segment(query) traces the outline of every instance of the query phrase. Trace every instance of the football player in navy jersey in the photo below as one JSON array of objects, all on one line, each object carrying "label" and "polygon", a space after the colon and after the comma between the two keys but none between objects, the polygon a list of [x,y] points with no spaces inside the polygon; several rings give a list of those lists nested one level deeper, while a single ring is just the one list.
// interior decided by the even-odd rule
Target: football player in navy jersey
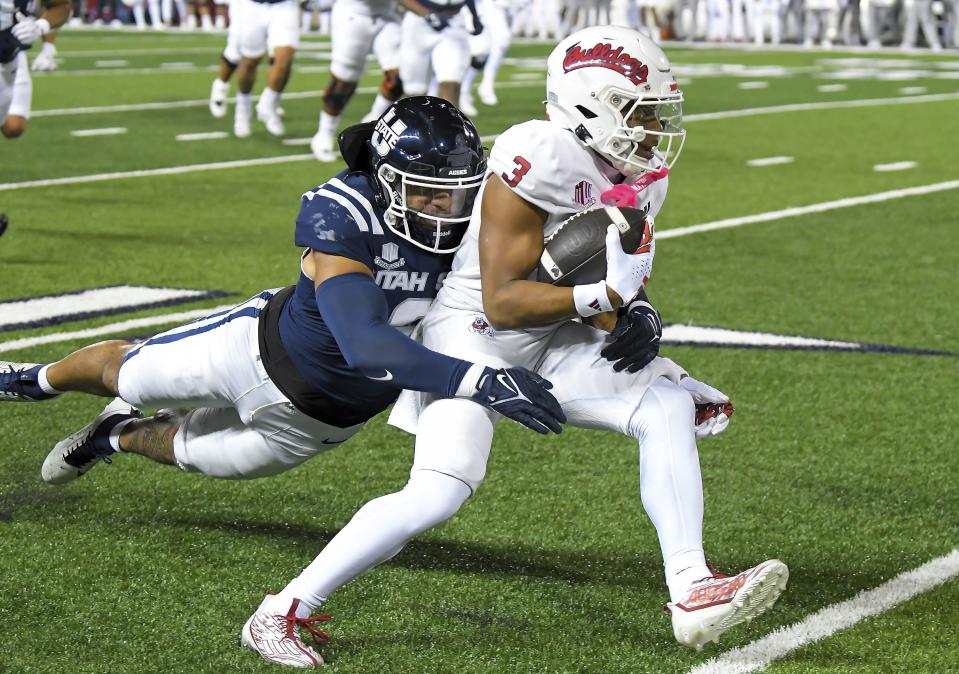
[{"label": "football player in navy jersey", "polygon": [[[28,402],[49,400],[69,390],[115,398],[92,422],[56,445],[40,470],[45,481],[59,485],[82,476],[100,461],[128,451],[188,471],[224,478],[247,479],[278,474],[351,437],[408,387],[441,397],[466,396],[541,433],[560,432],[565,417],[544,379],[523,368],[496,369],[435,353],[406,336],[434,298],[464,233],[486,168],[481,142],[474,126],[445,100],[423,96],[400,100],[377,121],[348,128],[339,139],[348,168],[326,183],[303,194],[296,223],[295,244],[304,248],[299,279],[293,287],[264,291],[237,307],[161,333],[140,344],[116,339],[91,345],[49,365],[0,362],[0,400]],[[244,643],[271,660],[271,645],[286,634],[269,630],[286,620],[298,621],[298,602],[270,603],[268,599],[243,631]],[[430,476],[412,474],[407,489],[431,491],[434,486]],[[296,636],[287,648],[309,660],[314,652]],[[188,409],[142,416],[137,407]],[[441,489],[435,501],[445,508]]]}]

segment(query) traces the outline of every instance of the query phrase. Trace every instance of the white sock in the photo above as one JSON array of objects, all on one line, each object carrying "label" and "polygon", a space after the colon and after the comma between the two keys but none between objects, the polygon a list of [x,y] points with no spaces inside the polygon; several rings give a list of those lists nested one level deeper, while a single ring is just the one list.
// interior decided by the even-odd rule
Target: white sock
[{"label": "white sock", "polygon": [[370,111],[370,114],[378,118],[386,111],[393,102],[386,98],[380,93],[378,93],[374,101]]},{"label": "white sock", "polygon": [[229,92],[229,82],[222,81],[218,76],[213,82],[213,90],[215,94],[219,97],[226,97]]},{"label": "white sock", "polygon": [[133,6],[132,11],[134,16],[136,27],[146,27],[146,20],[145,9],[143,4],[137,4]]},{"label": "white sock", "polygon": [[461,85],[461,96],[464,95],[468,96],[472,93],[471,88],[476,78],[480,71],[471,66],[467,70],[463,77]]},{"label": "white sock", "polygon": [[236,107],[235,114],[239,117],[244,118],[248,118],[251,116],[252,102],[252,93],[242,93],[238,92],[236,96]]},{"label": "white sock", "polygon": [[340,116],[338,115],[331,115],[321,110],[318,128],[318,133],[327,138],[332,138],[335,136]]},{"label": "white sock", "polygon": [[41,53],[45,54],[54,55],[56,54],[56,48],[54,43],[48,42],[42,42]]},{"label": "white sock", "polygon": [[499,69],[507,50],[504,48],[493,47],[491,50],[484,68],[483,81],[483,86],[492,89]]},{"label": "white sock", "polygon": [[672,601],[680,600],[692,581],[711,575],[706,566],[702,540],[702,527],[704,507],[701,475],[693,426],[694,408],[692,399],[686,391],[664,379],[659,379],[648,390],[630,421],[630,433],[640,441],[640,486],[643,506],[657,531],[666,568],[667,581]]},{"label": "white sock", "polygon": [[322,604],[335,590],[368,570],[398,554],[408,541],[418,534],[447,520],[454,515],[471,494],[470,489],[464,482],[441,473],[427,470],[417,470],[412,473],[409,481],[403,490],[373,500],[362,507],[348,524],[332,539],[311,564],[276,597],[277,606],[289,606],[293,598],[299,598],[306,615]]},{"label": "white sock", "polygon": [[274,91],[270,87],[266,87],[261,94],[257,104],[257,108],[264,109],[274,112],[278,101],[278,92]]},{"label": "white sock", "polygon": [[43,392],[49,394],[62,394],[64,391],[59,390],[52,386],[47,378],[47,374],[50,364],[49,364],[42,367],[39,371],[37,376],[38,378],[38,385]]}]

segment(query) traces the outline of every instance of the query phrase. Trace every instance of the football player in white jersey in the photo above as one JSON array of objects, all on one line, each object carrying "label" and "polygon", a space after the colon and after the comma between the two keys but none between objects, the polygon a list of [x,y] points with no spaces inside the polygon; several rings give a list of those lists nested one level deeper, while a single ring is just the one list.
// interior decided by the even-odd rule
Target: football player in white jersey
[{"label": "football player in white jersey", "polygon": [[66,0],[51,0],[46,3],[39,19],[28,15],[27,0],[0,0],[0,134],[7,138],[17,138],[25,132],[30,114],[32,87],[28,64],[24,50],[41,41],[42,37],[65,23],[70,14],[70,3]]},{"label": "football player in white jersey", "polygon": [[400,74],[405,92],[410,95],[421,95],[428,91],[433,76],[438,83],[438,96],[458,106],[461,83],[469,65],[470,58],[469,39],[464,12],[471,14],[471,30],[473,34],[482,33],[483,25],[473,0],[400,0],[401,4],[408,10],[402,19]]},{"label": "football player in white jersey", "polygon": [[269,49],[272,59],[267,78],[267,84],[256,105],[257,119],[264,123],[268,132],[276,137],[284,135],[285,129],[282,117],[279,112],[279,98],[290,77],[294,54],[299,42],[299,21],[300,9],[297,0],[232,0],[230,8],[231,20],[236,23],[240,38],[239,49],[241,58],[237,71],[237,86],[236,107],[234,113],[234,135],[241,138],[251,135],[252,91],[259,63]]},{"label": "football player in white jersey", "polygon": [[351,98],[366,68],[367,57],[372,51],[384,73],[384,78],[371,110],[363,121],[375,120],[394,102],[403,95],[403,87],[399,73],[400,35],[400,22],[395,0],[337,0],[332,7],[332,59],[330,67],[331,80],[324,91],[318,129],[311,142],[311,148],[318,161],[331,162],[337,159],[334,150],[338,124],[343,110]]},{"label": "football player in white jersey", "polygon": [[[633,300],[651,273],[654,240],[640,254],[624,254],[615,230],[607,239],[607,279],[594,284],[563,288],[528,280],[540,260],[545,240],[566,217],[606,201],[639,208],[655,219],[665,197],[669,170],[678,156],[685,136],[681,124],[682,96],[663,52],[648,38],[630,29],[609,26],[585,29],[560,42],[548,59],[547,121],[531,121],[509,128],[493,145],[487,179],[475,205],[467,235],[453,262],[453,269],[421,325],[424,346],[495,366],[524,365],[548,377],[571,425],[618,432],[638,439],[642,502],[657,531],[664,560],[674,634],[681,644],[698,647],[771,606],[785,587],[789,569],[779,560],[769,560],[733,577],[718,576],[707,567],[702,539],[703,497],[696,438],[722,431],[729,421],[725,414],[696,425],[696,405],[729,401],[720,391],[695,380],[658,352],[658,317],[647,301]],[[457,496],[449,511],[465,502],[482,483],[497,417],[470,401],[403,392],[389,422],[417,434],[412,475],[428,475]],[[401,491],[368,502],[292,585],[299,599],[312,608],[321,605],[337,587],[396,554],[414,534],[447,519],[425,514],[430,504]],[[621,307],[612,336],[576,320]]]}]

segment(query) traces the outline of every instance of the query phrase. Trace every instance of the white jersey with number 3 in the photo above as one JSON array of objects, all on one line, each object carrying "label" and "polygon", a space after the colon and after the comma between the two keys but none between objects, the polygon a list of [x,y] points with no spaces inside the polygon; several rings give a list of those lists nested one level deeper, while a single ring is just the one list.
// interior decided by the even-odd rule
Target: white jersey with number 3
[{"label": "white jersey with number 3", "polygon": [[[497,176],[519,196],[547,212],[547,219],[544,225],[544,240],[550,237],[561,222],[578,212],[602,206],[601,195],[623,178],[618,172],[580,142],[571,131],[545,120],[533,120],[513,126],[497,138],[489,156],[489,172]],[[468,230],[437,300],[446,306],[473,311],[482,311],[478,241],[481,225],[481,205],[483,194],[482,190],[477,197]],[[668,179],[665,169],[661,174],[644,174],[636,180],[637,186],[649,183],[638,195],[637,207],[644,210],[652,223],[666,198]]]}]

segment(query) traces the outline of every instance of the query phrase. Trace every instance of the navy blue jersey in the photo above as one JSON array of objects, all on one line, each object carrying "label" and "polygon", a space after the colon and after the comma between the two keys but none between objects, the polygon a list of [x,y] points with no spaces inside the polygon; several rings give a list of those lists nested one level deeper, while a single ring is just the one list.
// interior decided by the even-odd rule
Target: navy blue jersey
[{"label": "navy blue jersey", "polygon": [[[422,250],[395,234],[383,224],[384,211],[376,206],[372,181],[368,175],[344,170],[326,183],[304,194],[296,224],[295,242],[298,246],[359,261],[371,270],[388,303],[391,325],[408,333],[425,313],[451,267],[453,255],[436,255]],[[279,317],[279,332],[283,347],[306,384],[332,401],[342,404],[344,413],[353,418],[370,418],[384,409],[395,400],[399,392],[395,385],[371,379],[348,365],[317,306],[313,279],[301,274],[292,295]]]}]

